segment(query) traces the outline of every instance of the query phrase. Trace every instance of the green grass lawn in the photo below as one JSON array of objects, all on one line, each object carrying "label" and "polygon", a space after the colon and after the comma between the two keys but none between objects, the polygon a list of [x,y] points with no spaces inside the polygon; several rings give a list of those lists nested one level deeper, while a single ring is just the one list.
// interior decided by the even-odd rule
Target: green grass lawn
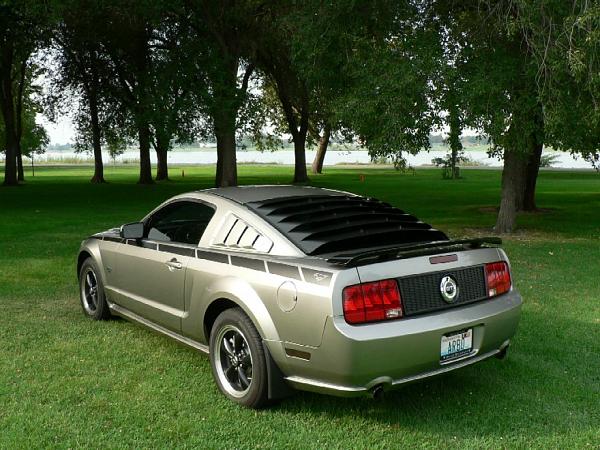
[{"label": "green grass lawn", "polygon": [[[98,323],[85,319],[78,303],[75,260],[80,241],[93,232],[139,219],[150,209],[174,194],[211,186],[213,173],[210,167],[195,168],[171,169],[173,181],[152,186],[136,186],[136,169],[127,167],[107,168],[107,185],[89,185],[90,168],[38,169],[23,187],[0,189],[0,448],[82,447],[377,448],[473,448],[540,447],[563,448],[600,448],[600,176],[590,172],[543,172],[539,179],[538,204],[545,212],[519,216],[520,231],[505,241],[505,248],[512,259],[515,284],[524,297],[522,321],[506,361],[492,360],[403,388],[376,402],[369,398],[342,399],[301,392],[269,410],[255,411],[239,408],[220,395],[212,380],[208,359],[161,336],[122,320]],[[439,170],[418,169],[414,175],[381,169],[326,169],[326,174],[312,178],[313,184],[374,196],[395,204],[455,236],[489,234],[499,197],[500,172],[489,170],[464,170],[464,180],[442,181]],[[240,183],[286,183],[292,178],[292,167],[241,166]]]}]

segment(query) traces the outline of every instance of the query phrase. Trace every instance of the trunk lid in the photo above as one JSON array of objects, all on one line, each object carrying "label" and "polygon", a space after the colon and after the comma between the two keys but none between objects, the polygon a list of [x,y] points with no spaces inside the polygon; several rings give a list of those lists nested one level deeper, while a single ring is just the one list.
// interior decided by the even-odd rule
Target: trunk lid
[{"label": "trunk lid", "polygon": [[[484,267],[485,263],[493,262],[505,259],[503,252],[496,248],[482,248],[473,250],[460,251],[379,262],[356,267],[361,284],[386,279],[394,279],[398,282],[405,316],[409,316],[471,303],[487,298],[486,278]],[[442,293],[450,276],[453,285],[457,288],[457,295],[449,300]]]}]

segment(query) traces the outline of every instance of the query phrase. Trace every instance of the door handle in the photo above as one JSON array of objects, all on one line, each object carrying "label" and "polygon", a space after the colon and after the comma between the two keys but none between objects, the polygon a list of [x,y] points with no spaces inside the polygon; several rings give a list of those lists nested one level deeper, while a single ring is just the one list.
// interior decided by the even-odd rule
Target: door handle
[{"label": "door handle", "polygon": [[180,270],[183,268],[183,264],[180,262],[175,258],[165,262],[170,271],[176,270]]}]

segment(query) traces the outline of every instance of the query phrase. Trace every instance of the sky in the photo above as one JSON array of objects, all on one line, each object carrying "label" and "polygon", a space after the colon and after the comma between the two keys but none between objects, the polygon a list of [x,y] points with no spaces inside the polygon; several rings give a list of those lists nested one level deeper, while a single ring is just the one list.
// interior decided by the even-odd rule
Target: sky
[{"label": "sky", "polygon": [[42,115],[38,115],[38,123],[42,124],[48,133],[51,145],[56,144],[63,144],[72,143],[74,140],[74,129],[73,124],[70,118],[62,115],[56,123],[49,122],[47,118]]}]

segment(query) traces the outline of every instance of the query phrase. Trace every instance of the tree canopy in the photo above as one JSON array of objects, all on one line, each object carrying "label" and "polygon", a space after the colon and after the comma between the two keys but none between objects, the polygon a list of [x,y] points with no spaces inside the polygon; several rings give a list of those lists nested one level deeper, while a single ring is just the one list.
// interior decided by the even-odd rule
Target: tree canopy
[{"label": "tree canopy", "polygon": [[54,61],[55,70],[48,72],[53,88],[45,100],[47,114],[74,110],[79,146],[93,150],[95,166],[92,182],[104,182],[102,147],[115,151],[128,142],[138,142],[140,159],[139,183],[154,183],[150,161],[151,148],[157,153],[156,180],[168,180],[167,153],[174,144],[214,137],[217,145],[216,186],[237,185],[236,151],[238,137],[251,135],[259,148],[272,147],[286,136],[293,142],[295,161],[294,182],[307,182],[306,146],[319,144],[312,172],[320,173],[329,141],[334,137],[366,147],[373,157],[391,159],[399,169],[405,166],[405,156],[429,149],[431,132],[447,128],[452,178],[457,176],[461,131],[467,126],[487,136],[491,153],[504,158],[501,203],[495,230],[506,233],[514,228],[517,210],[535,210],[535,188],[543,146],[579,154],[598,164],[600,151],[600,7],[590,1],[426,0],[359,2],[348,0],[329,2],[313,0],[276,2],[196,0],[160,0],[126,1],[54,0],[49,2],[7,1],[0,6],[0,75],[4,146],[6,150],[5,184],[17,184],[22,155],[46,142],[34,119],[39,109],[32,100],[36,55],[42,52]]}]

